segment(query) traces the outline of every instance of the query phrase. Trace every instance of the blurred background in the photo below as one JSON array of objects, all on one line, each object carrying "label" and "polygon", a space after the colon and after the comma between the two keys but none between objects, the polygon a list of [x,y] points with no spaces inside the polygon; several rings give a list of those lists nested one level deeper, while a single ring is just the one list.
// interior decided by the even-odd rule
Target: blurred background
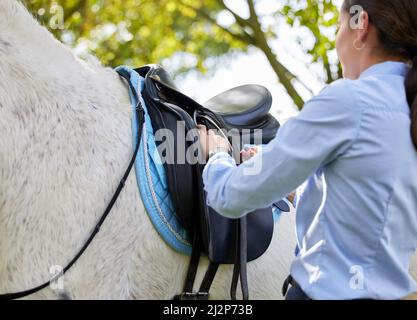
[{"label": "blurred background", "polygon": [[178,85],[183,91],[200,102],[204,102],[213,96],[234,86],[251,83],[262,84],[270,90],[274,97],[273,113],[282,123],[297,113],[306,101],[316,94],[326,85],[341,77],[341,69],[336,55],[334,43],[341,0],[149,0],[25,0],[26,4],[32,14],[60,40],[71,47],[82,57],[92,53],[105,65],[113,67],[124,64],[135,67],[151,63],[161,64],[173,74]]}]

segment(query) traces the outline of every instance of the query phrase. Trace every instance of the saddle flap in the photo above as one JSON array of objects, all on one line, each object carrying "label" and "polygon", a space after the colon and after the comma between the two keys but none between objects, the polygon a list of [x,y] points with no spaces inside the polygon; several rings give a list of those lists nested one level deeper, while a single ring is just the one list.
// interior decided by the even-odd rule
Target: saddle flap
[{"label": "saddle flap", "polygon": [[[238,237],[238,220],[225,218],[209,207],[206,218],[207,230],[208,237],[206,245],[210,260],[216,263],[229,264],[234,264],[236,260],[236,255],[239,249],[239,244],[236,240]],[[258,258],[264,254],[268,248],[272,240],[274,225],[273,216],[271,208],[259,209],[247,215],[247,262],[252,261]]]}]

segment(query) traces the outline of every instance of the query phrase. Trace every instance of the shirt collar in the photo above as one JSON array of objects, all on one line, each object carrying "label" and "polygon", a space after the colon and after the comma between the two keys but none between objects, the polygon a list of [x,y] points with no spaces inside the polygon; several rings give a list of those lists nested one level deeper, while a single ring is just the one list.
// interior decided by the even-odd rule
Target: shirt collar
[{"label": "shirt collar", "polygon": [[393,75],[406,76],[410,68],[410,67],[407,63],[401,62],[388,61],[382,63],[376,64],[370,67],[361,73],[360,78],[363,78],[368,77],[374,75],[385,75],[389,74]]}]

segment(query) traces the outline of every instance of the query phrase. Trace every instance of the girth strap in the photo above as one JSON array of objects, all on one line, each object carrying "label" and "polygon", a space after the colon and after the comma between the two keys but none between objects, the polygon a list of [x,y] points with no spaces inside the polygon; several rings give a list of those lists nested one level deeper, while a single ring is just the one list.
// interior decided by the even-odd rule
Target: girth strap
[{"label": "girth strap", "polygon": [[209,266],[207,270],[204,278],[200,287],[199,291],[202,293],[207,293],[207,297],[208,297],[209,291],[214,280],[214,279],[219,267],[219,265],[218,263],[210,262]]},{"label": "girth strap", "polygon": [[[219,267],[219,263],[210,262],[210,263],[198,292],[193,292],[194,284],[198,268],[201,255],[201,251],[200,232],[195,228],[193,240],[193,249],[183,291],[181,294],[175,296],[173,300],[208,300],[211,286],[217,273]],[[236,260],[235,260],[232,283],[231,290],[231,299],[236,301],[236,294],[239,277],[240,279],[243,300],[249,300],[249,294],[247,276],[247,221],[246,217],[242,217],[237,224],[237,235],[236,239],[237,243]]]},{"label": "girth strap", "polygon": [[240,277],[240,280],[243,300],[249,300],[249,294],[247,276],[247,217],[242,217],[237,224],[238,232],[236,249],[237,247],[236,257],[231,288],[231,296],[232,300],[236,300],[236,294],[239,277]]},{"label": "girth strap", "polygon": [[189,293],[193,292],[193,288],[196,276],[198,269],[201,253],[201,251],[200,236],[198,232],[195,232],[193,243],[193,248],[189,266],[186,279],[183,290],[184,293]]}]

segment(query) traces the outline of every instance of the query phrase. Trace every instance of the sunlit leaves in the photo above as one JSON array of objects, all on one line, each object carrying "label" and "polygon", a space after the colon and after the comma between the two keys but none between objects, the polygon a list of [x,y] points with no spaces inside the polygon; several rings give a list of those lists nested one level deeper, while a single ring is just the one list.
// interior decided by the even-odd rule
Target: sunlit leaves
[{"label": "sunlit leaves", "polygon": [[[266,50],[258,43],[265,43],[255,38],[260,36],[251,26],[240,23],[232,13],[227,11],[222,0],[54,0],[25,0],[26,5],[36,18],[59,38],[69,45],[76,47],[78,52],[92,52],[106,65],[114,66],[125,64],[136,66],[151,63],[161,63],[168,60],[180,59],[173,71],[184,72],[194,68],[204,72],[217,61],[224,61],[224,57],[231,56],[235,53],[245,51],[252,45],[257,45],[260,50]],[[322,62],[329,83],[339,76],[337,62],[329,61],[328,53],[334,49],[334,31],[338,16],[337,10],[332,0],[277,0],[277,11],[259,18],[261,34],[268,41],[276,38],[278,22],[283,16],[289,25],[305,28],[310,32],[314,41],[308,48],[304,39],[299,39],[300,45],[311,58],[312,62]],[[55,4],[61,5],[64,12],[64,24],[62,28],[53,28],[50,22],[54,17],[54,11],[50,9]],[[239,0],[245,6],[246,0]]]},{"label": "sunlit leaves", "polygon": [[[65,31],[56,29],[51,31],[59,38],[73,46],[80,46],[97,55],[103,63],[114,66],[127,63],[134,65],[139,65],[149,63],[159,63],[165,59],[179,52],[185,52],[195,56],[193,67],[204,71],[205,67],[204,63],[207,58],[225,55],[234,50],[245,50],[247,45],[233,38],[216,25],[200,17],[194,7],[209,13],[215,17],[221,9],[216,0],[202,2],[185,0],[181,1],[165,0],[154,1],[142,0],[62,0],[56,2],[63,7],[65,14]],[[26,3],[31,12],[47,27],[52,16],[49,11],[51,6],[51,0],[28,0]]]},{"label": "sunlit leaves", "polygon": [[[296,24],[309,30],[315,40],[313,46],[308,48],[304,47],[307,53],[311,55],[313,62],[321,61],[327,73],[327,82],[331,82],[339,77],[339,72],[332,72],[329,70],[338,69],[337,62],[329,62],[328,53],[335,49],[335,40],[334,36],[338,18],[338,10],[332,0],[285,0],[286,4],[281,11],[281,14],[286,17],[288,23],[292,26]],[[299,39],[300,44],[304,43],[303,39]]]}]

